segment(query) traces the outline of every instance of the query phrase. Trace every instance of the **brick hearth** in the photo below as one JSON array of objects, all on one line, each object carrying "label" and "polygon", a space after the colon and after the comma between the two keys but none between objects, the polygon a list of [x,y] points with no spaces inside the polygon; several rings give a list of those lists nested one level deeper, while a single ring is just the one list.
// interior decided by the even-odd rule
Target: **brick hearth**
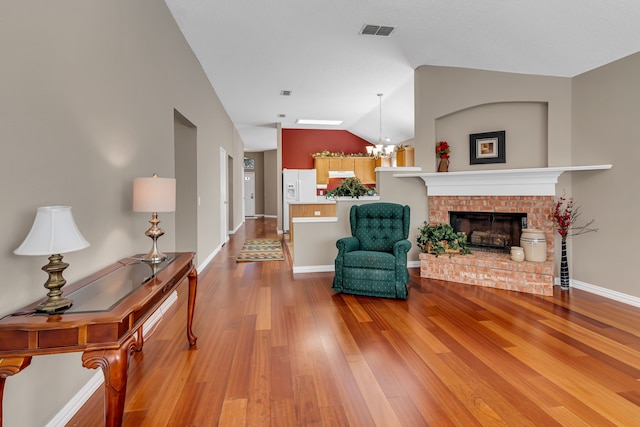
[{"label": "brick hearth", "polygon": [[437,257],[427,254],[420,254],[421,277],[452,281],[473,285],[545,295],[553,295],[553,260],[554,256],[553,237],[553,223],[551,219],[554,203],[554,196],[429,196],[429,219],[431,223],[440,222],[449,223],[449,211],[502,212],[527,212],[528,227],[543,230],[546,236],[547,248],[547,260],[543,262],[513,262],[508,254],[497,254],[477,251],[469,255],[441,256]]}]

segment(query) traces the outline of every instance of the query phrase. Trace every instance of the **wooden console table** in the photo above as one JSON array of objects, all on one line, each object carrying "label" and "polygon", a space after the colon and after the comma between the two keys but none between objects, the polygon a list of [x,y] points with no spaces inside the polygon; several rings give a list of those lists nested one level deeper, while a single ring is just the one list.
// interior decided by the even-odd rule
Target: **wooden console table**
[{"label": "wooden console table", "polygon": [[194,253],[170,253],[166,261],[153,265],[141,262],[138,257],[125,258],[91,276],[64,288],[65,296],[73,300],[72,308],[60,314],[49,315],[35,312],[36,302],[13,314],[0,319],[0,427],[2,423],[2,399],[6,377],[19,373],[30,364],[32,356],[73,352],[82,352],[83,366],[91,369],[102,368],[105,379],[105,427],[121,426],[125,400],[129,356],[135,351],[141,351],[143,344],[142,325],[187,276],[189,284],[186,334],[190,345],[195,345],[197,337],[191,332],[197,286],[197,273],[193,263]]}]

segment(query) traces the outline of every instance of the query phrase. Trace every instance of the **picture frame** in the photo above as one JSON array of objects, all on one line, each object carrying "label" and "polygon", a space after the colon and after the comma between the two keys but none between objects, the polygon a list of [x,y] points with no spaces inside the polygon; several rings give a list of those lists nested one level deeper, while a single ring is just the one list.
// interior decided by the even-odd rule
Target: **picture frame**
[{"label": "picture frame", "polygon": [[244,169],[255,169],[255,163],[254,159],[248,157],[244,157],[244,162],[243,160],[244,165]]},{"label": "picture frame", "polygon": [[470,134],[470,140],[469,144],[470,152],[470,164],[506,163],[506,154],[505,147],[506,131],[502,130],[500,131],[496,131],[472,134]]}]

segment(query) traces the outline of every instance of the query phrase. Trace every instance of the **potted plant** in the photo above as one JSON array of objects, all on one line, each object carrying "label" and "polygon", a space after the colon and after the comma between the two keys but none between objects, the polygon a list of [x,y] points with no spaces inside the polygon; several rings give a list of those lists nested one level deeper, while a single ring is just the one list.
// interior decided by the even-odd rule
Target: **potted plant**
[{"label": "potted plant", "polygon": [[440,222],[436,224],[430,224],[425,221],[423,225],[419,228],[419,234],[417,238],[417,243],[422,252],[433,254],[437,257],[438,255],[446,253],[450,255],[457,254],[470,254],[471,252],[467,245],[467,237],[465,232],[455,232],[452,225]]},{"label": "potted plant", "polygon": [[347,197],[358,198],[361,196],[365,196],[369,194],[370,188],[361,183],[360,179],[356,177],[350,177],[341,182],[334,190],[327,192],[326,196],[327,198],[338,197]]}]

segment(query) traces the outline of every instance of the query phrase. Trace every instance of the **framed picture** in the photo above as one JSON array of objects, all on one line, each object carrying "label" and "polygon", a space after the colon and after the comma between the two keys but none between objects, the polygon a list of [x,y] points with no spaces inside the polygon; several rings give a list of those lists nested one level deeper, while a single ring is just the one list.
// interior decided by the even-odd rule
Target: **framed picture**
[{"label": "framed picture", "polygon": [[486,132],[484,133],[470,134],[470,164],[506,163],[505,142],[506,131],[502,131]]},{"label": "framed picture", "polygon": [[246,157],[244,157],[244,169],[254,169],[255,167],[255,163],[254,159]]}]

